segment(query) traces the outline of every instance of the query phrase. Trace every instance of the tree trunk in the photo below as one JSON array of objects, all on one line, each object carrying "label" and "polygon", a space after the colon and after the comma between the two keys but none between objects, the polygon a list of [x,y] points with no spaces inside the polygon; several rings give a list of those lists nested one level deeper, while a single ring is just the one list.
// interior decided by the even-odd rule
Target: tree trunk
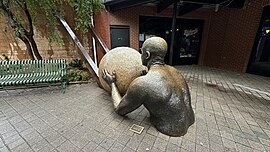
[{"label": "tree trunk", "polygon": [[36,59],[41,60],[42,60],[42,58],[38,50],[37,45],[33,37],[34,36],[29,36],[27,37],[30,43],[31,43],[32,49],[33,52],[36,58]]},{"label": "tree trunk", "polygon": [[41,60],[42,60],[42,58],[38,50],[37,44],[36,43],[33,37],[34,35],[33,25],[32,18],[28,9],[27,4],[25,0],[23,0],[22,3],[22,5],[21,6],[24,11],[26,16],[28,20],[29,28],[29,32],[28,32],[25,34],[29,41],[32,47],[32,50],[34,54],[36,57],[36,59]]},{"label": "tree trunk", "polygon": [[34,60],[35,59],[33,54],[31,46],[29,42],[26,38],[22,36],[18,36],[25,44],[26,45],[26,49],[28,56],[31,60]]},{"label": "tree trunk", "polygon": [[[23,27],[21,23],[20,23],[16,20],[12,11],[9,5],[9,0],[0,0],[0,9],[2,9],[4,13],[4,14],[7,18],[8,21],[16,34],[17,37],[25,43],[27,49],[26,50],[28,55],[30,59],[34,60],[35,58],[33,54],[34,53],[36,57],[36,59],[41,60],[42,60],[42,58],[38,51],[38,49],[35,41],[33,37],[34,33],[33,30],[32,19],[30,14],[28,10],[26,2],[24,0],[21,6],[24,11],[25,11],[29,24],[29,28],[30,28],[29,32]],[[19,29],[21,30],[18,30]]]}]

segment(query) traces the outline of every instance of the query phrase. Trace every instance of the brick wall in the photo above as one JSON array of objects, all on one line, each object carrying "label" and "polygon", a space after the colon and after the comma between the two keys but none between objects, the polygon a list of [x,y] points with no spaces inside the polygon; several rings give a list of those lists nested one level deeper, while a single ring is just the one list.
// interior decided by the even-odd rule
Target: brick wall
[{"label": "brick wall", "polygon": [[212,13],[210,17],[211,22],[210,23],[208,35],[207,47],[205,55],[204,65],[206,65],[214,67],[219,67],[220,63],[221,53],[222,55],[222,50],[224,42],[224,38],[226,33],[227,24],[229,17],[228,10],[220,10],[220,11],[216,13]]},{"label": "brick wall", "polygon": [[[240,72],[245,72],[246,70],[258,28],[263,8],[263,6],[270,4],[270,0],[248,0],[246,6],[242,9],[220,8],[218,12],[214,12],[213,9],[202,9],[193,12],[179,18],[198,19],[204,19],[204,24],[203,34],[199,58],[199,64]],[[156,12],[155,7],[144,7],[140,6],[121,10],[114,12],[110,12],[104,11],[95,17],[97,31],[105,41],[110,49],[110,25],[126,25],[130,26],[130,46],[135,49],[138,49],[139,19],[139,15],[150,16],[163,16],[172,17],[172,9],[167,9],[158,15]]]},{"label": "brick wall", "polygon": [[14,59],[22,58],[22,59],[26,58],[26,52],[20,48],[20,41],[16,39],[15,39],[14,35],[10,32],[11,30],[11,29],[6,22],[7,21],[3,18],[0,18],[0,53],[0,59],[3,59],[2,55],[4,54],[10,58],[10,59]]},{"label": "brick wall", "polygon": [[241,72],[245,72],[246,70],[258,28],[263,8],[261,0],[252,0],[242,9],[221,9],[218,13],[213,12],[211,16],[211,23],[207,48],[205,61],[205,65],[207,65],[229,70]]},{"label": "brick wall", "polygon": [[[48,35],[44,29],[36,29],[35,27],[34,34],[34,39],[36,40],[39,51],[43,59],[66,59],[69,63],[72,59],[76,58],[80,58],[78,54],[78,52],[77,48],[73,42],[73,41],[62,26],[58,26],[58,28],[60,32],[63,37],[64,42],[64,46],[62,47],[58,44],[57,43],[53,43],[49,44],[48,39],[47,40]],[[0,16],[0,60],[3,59],[2,54],[4,54],[10,58],[10,59],[15,60],[28,59],[28,57],[26,53],[26,48],[23,42],[14,36],[13,30],[12,29],[7,22],[6,18],[4,16]],[[76,36],[77,35],[81,42],[92,57],[92,45],[91,38],[89,42],[89,39],[91,37],[89,33],[83,34],[81,32],[75,31]],[[65,17],[67,21],[73,29],[75,24],[74,21],[74,17],[71,12],[67,14],[70,14]],[[45,23],[41,22],[41,26],[45,26]]]},{"label": "brick wall", "polygon": [[[103,11],[99,11],[101,12],[96,13],[94,18],[95,29],[98,34],[107,46],[107,47],[111,48],[109,47],[110,45],[110,34],[109,36],[110,31],[109,26],[109,22],[110,18],[109,17],[109,13],[105,10]],[[97,54],[98,58],[98,61],[100,61],[103,55],[101,52],[99,46],[98,48]]]}]

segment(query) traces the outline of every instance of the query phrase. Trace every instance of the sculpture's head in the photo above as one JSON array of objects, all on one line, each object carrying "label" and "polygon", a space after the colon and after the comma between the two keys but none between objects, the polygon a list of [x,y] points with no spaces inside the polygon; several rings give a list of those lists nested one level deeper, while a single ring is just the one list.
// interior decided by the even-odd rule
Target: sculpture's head
[{"label": "sculpture's head", "polygon": [[147,66],[149,68],[150,63],[159,62],[160,62],[164,63],[164,59],[166,55],[167,51],[167,45],[166,41],[162,38],[158,37],[152,37],[148,39],[143,43],[142,50],[142,55],[141,57],[143,65]]}]

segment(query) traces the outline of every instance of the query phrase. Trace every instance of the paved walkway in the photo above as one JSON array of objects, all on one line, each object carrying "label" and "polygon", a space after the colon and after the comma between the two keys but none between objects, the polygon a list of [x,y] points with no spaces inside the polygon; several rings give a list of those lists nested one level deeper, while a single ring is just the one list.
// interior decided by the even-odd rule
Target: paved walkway
[{"label": "paved walkway", "polygon": [[[119,116],[114,112],[110,96],[95,84],[73,85],[68,87],[65,94],[61,94],[59,87],[50,87],[0,92],[0,152],[11,151],[68,151],[72,152],[81,151],[121,151],[125,152],[140,151],[211,151],[215,152],[222,151],[270,151],[270,79],[258,76],[228,72],[211,68],[196,66],[182,66],[177,68],[184,74],[190,87],[192,99],[192,105],[194,109],[196,118],[195,124],[190,127],[187,134],[183,137],[170,137],[160,133],[149,123],[149,115],[147,111],[143,106],[124,117]],[[132,124],[136,124],[146,127],[140,136],[128,130]]]}]

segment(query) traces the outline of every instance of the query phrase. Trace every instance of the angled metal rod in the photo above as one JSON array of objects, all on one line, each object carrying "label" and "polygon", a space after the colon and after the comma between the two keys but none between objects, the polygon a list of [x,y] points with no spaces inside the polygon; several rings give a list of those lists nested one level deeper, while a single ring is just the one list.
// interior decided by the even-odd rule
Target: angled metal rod
[{"label": "angled metal rod", "polygon": [[174,0],[165,0],[161,2],[157,5],[157,13],[159,13],[163,11],[165,9],[171,5],[176,1]]},{"label": "angled metal rod", "polygon": [[91,74],[93,74],[97,77],[99,77],[98,72],[98,68],[96,64],[94,62],[90,56],[87,52],[86,50],[80,42],[79,40],[68,24],[64,19],[59,16],[57,16],[62,24],[69,34],[73,40],[75,44],[76,44],[80,51],[79,52],[87,63],[88,70],[89,70]]},{"label": "angled metal rod", "polygon": [[109,50],[105,43],[104,43],[98,34],[97,34],[92,26],[90,26],[90,31],[93,37],[97,40],[98,44],[100,44],[100,45],[102,49],[101,50],[103,54],[105,54],[109,52]]},{"label": "angled metal rod", "polygon": [[174,47],[173,49],[174,45],[175,33],[176,29],[175,31],[176,27],[176,19],[177,7],[177,3],[179,2],[175,1],[173,7],[173,11],[172,26],[172,30],[171,39],[169,57],[169,64],[172,65],[173,61],[172,63],[173,59],[173,51]]}]

